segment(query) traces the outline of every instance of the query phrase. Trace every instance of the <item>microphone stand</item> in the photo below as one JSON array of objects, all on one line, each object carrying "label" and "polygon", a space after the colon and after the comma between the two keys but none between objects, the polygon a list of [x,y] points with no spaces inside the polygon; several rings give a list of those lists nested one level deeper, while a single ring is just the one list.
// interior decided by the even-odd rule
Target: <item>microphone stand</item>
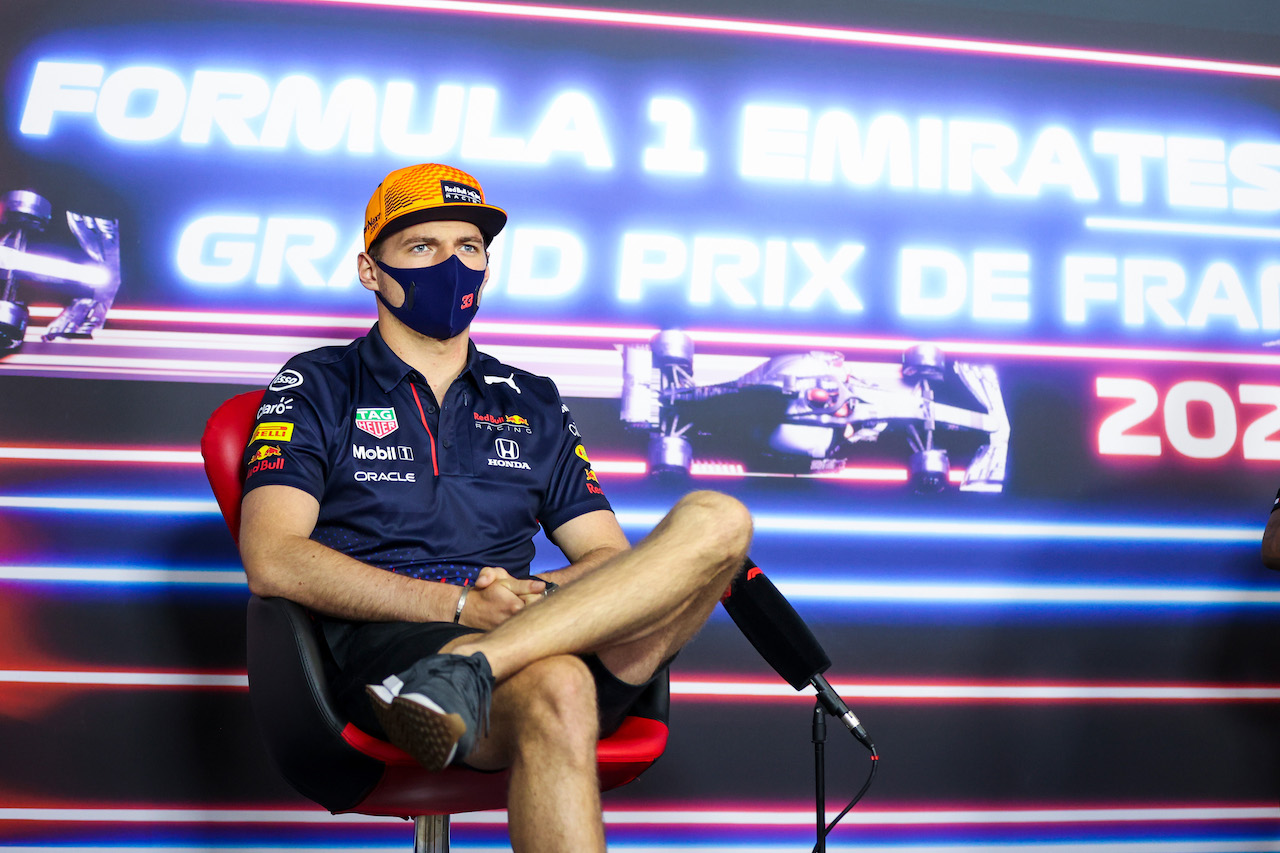
[{"label": "microphone stand", "polygon": [[825,717],[827,712],[819,699],[815,704],[812,732],[812,740],[815,752],[815,795],[816,817],[816,842],[814,850],[818,853],[826,853],[825,790],[825,763],[824,750],[827,732]]}]

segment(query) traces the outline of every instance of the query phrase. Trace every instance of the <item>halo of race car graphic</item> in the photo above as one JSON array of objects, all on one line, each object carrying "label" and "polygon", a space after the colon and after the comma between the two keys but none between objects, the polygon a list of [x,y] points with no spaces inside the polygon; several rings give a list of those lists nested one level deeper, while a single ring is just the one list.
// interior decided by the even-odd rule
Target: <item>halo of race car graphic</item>
[{"label": "halo of race car graphic", "polygon": [[650,343],[623,346],[623,385],[620,417],[630,428],[649,432],[649,472],[656,475],[689,474],[696,458],[712,460],[735,459],[748,471],[802,475],[839,473],[854,455],[905,460],[909,485],[918,492],[938,492],[952,486],[951,468],[958,461],[965,466],[960,491],[1001,492],[1004,482],[1011,426],[994,366],[951,360],[935,344],[921,343],[906,348],[898,362],[851,362],[838,352],[812,352],[777,355],[733,381],[702,385],[695,381],[693,338],[677,329],[659,332]]},{"label": "halo of race car graphic", "polygon": [[88,338],[103,325],[121,284],[119,221],[65,211],[68,233],[76,248],[49,233],[54,222],[52,205],[46,198],[31,190],[18,190],[0,196],[0,318],[0,357],[22,348],[30,316],[28,305],[35,297],[64,304],[64,308],[41,335],[44,342],[60,338]]}]

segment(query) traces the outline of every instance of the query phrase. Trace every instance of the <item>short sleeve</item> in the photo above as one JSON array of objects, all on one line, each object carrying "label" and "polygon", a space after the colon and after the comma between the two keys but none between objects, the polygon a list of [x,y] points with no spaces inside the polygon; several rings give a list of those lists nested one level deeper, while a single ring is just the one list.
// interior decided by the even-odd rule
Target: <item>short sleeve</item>
[{"label": "short sleeve", "polygon": [[561,431],[555,461],[549,481],[543,505],[540,509],[539,520],[544,530],[551,531],[575,517],[598,510],[612,510],[582,442],[579,431],[567,407],[556,392],[555,399],[560,408]]},{"label": "short sleeve", "polygon": [[320,413],[325,408],[315,396],[325,393],[315,364],[294,358],[285,366],[266,390],[244,456],[244,493],[263,485],[287,485],[306,491],[318,500],[322,500],[330,465],[324,436],[331,431],[325,429]]}]

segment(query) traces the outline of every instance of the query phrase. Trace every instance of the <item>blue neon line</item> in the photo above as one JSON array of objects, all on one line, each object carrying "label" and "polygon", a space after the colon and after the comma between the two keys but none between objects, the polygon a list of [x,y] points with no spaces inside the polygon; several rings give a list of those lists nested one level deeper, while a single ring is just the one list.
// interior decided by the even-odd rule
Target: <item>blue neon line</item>
[{"label": "blue neon line", "polygon": [[[930,517],[836,516],[766,512],[753,514],[755,532],[833,536],[926,539],[938,538],[982,540],[1056,540],[1169,543],[1182,542],[1256,544],[1261,541],[1261,526],[1026,521],[1015,519],[963,519]],[[622,526],[634,529],[654,526],[662,516],[662,512],[621,510],[616,513]]]},{"label": "blue neon line", "polygon": [[[974,540],[1061,540],[1114,542],[1257,544],[1261,537],[1261,526],[1031,521],[1016,519],[963,519],[931,517],[838,516],[763,512],[753,515],[756,532],[859,538],[888,538]],[[24,496],[0,495],[0,508],[52,511],[215,516],[220,514],[215,502],[207,499],[175,499],[81,496]],[[666,510],[622,509],[615,513],[625,529],[653,528]]]}]

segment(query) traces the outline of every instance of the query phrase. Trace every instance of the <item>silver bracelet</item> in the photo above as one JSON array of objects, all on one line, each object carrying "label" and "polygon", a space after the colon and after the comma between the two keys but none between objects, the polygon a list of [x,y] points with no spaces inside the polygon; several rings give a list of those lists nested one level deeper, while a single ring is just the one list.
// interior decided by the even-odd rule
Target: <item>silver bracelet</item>
[{"label": "silver bracelet", "polygon": [[464,586],[457,602],[456,608],[453,620],[454,624],[459,624],[463,610],[469,591],[469,587]]}]

